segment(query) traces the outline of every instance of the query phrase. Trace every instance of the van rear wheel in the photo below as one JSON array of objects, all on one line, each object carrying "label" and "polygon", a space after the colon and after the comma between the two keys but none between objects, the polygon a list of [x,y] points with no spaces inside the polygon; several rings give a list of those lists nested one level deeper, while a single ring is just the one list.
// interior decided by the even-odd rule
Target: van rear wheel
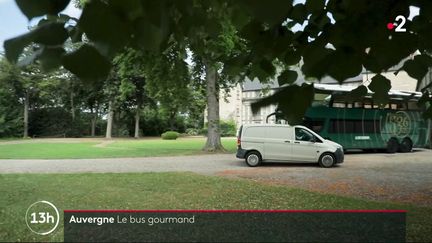
[{"label": "van rear wheel", "polygon": [[252,151],[248,153],[245,158],[245,161],[248,166],[253,167],[259,166],[261,164],[262,160],[260,153],[256,151]]},{"label": "van rear wheel", "polygon": [[334,166],[336,161],[335,156],[333,154],[329,153],[325,153],[321,155],[318,162],[321,167],[325,168],[329,168]]}]

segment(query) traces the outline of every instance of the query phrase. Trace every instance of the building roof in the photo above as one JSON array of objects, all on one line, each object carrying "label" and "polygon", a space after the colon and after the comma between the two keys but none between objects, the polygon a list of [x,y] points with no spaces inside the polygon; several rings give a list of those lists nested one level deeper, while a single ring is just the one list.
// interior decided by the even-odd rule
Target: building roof
[{"label": "building roof", "polygon": [[[255,91],[260,90],[264,88],[268,88],[273,89],[280,87],[276,78],[275,78],[264,84],[260,83],[256,77],[253,81],[247,78],[246,79],[242,86],[243,91]],[[293,70],[297,72],[298,76],[297,81],[296,79],[295,84],[301,84],[307,82],[311,83],[311,82],[315,83],[326,84],[339,84],[339,82],[333,78],[329,76],[324,76],[321,80],[313,79],[306,79],[301,71],[299,66],[293,68]],[[353,85],[358,85],[363,83],[363,75],[365,74],[367,75],[372,73],[364,68],[363,68],[361,72],[356,76],[346,79],[342,84]],[[415,55],[419,55],[417,52],[400,61],[398,64],[388,69],[386,72],[396,72],[400,70],[403,66],[406,61],[413,59]],[[432,78],[428,78],[428,81],[423,80],[424,84],[422,85],[424,86],[431,82]]]},{"label": "building roof", "polygon": [[[315,83],[314,86],[315,90],[317,90],[324,91],[329,93],[336,92],[349,92],[357,88],[357,86],[351,85],[345,85],[325,84],[321,84]],[[391,90],[387,93],[391,96],[411,97],[412,96],[418,98],[422,96],[421,92],[404,91],[398,90]],[[371,94],[374,93],[368,89],[368,93]]]},{"label": "building roof", "polygon": [[[242,90],[245,91],[255,91],[260,90],[264,88],[268,88],[273,89],[280,87],[279,86],[277,79],[273,79],[266,83],[261,83],[256,77],[254,80],[250,80],[247,76],[242,86]],[[339,82],[331,77],[327,76],[321,79],[320,81],[311,79],[306,79],[304,75],[297,68],[298,77],[296,81],[295,80],[295,84],[301,84],[307,82],[309,83],[314,82],[324,84],[339,84]],[[363,77],[361,72],[360,74],[354,77],[349,78],[344,81],[345,84],[351,83],[352,84],[361,84],[363,81]]]}]

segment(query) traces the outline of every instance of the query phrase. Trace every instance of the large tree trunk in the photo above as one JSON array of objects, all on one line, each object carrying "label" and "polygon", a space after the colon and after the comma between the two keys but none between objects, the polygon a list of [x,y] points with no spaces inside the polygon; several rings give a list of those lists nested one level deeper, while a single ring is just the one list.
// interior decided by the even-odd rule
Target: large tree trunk
[{"label": "large tree trunk", "polygon": [[76,120],[75,119],[75,114],[74,99],[74,94],[73,89],[70,94],[70,98],[71,112],[72,121]]},{"label": "large tree trunk", "polygon": [[207,112],[208,128],[207,139],[206,144],[203,150],[212,152],[219,151],[225,151],[221,143],[219,117],[219,91],[217,81],[217,71],[215,66],[207,62],[206,63],[205,67],[206,69],[206,78],[207,108]]},{"label": "large tree trunk", "polygon": [[111,139],[112,137],[113,120],[114,116],[113,105],[111,101],[110,100],[109,104],[107,120],[106,137],[106,138]]},{"label": "large tree trunk", "polygon": [[96,126],[97,118],[97,109],[94,109],[92,106],[91,111],[91,136],[94,137],[95,137]]},{"label": "large tree trunk", "polygon": [[171,131],[175,131],[176,128],[175,125],[176,116],[177,112],[175,111],[171,111],[170,114],[169,119],[170,129]]},{"label": "large tree trunk", "polygon": [[91,120],[91,137],[95,137],[96,122],[96,118],[94,116]]},{"label": "large tree trunk", "polygon": [[28,126],[29,108],[29,93],[27,92],[25,93],[24,106],[24,116],[23,127],[24,125],[23,137],[26,138],[28,137]]},{"label": "large tree trunk", "polygon": [[139,106],[138,105],[136,109],[135,120],[135,131],[134,138],[139,138],[140,136],[140,124],[139,126],[140,119],[140,112],[141,110]]}]

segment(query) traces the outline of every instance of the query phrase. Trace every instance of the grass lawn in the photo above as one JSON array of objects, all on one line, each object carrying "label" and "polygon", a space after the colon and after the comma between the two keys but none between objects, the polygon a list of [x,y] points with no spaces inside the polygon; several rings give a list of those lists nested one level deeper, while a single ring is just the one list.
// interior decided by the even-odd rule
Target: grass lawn
[{"label": "grass lawn", "polygon": [[55,204],[61,211],[65,209],[401,209],[408,210],[407,229],[407,241],[432,241],[432,208],[418,207],[406,205],[368,201],[338,196],[315,193],[303,190],[271,185],[266,185],[246,180],[203,176],[190,173],[127,173],[123,174],[0,174],[0,207],[0,240],[7,241],[63,241],[63,218],[60,219],[60,227],[50,236],[41,236],[33,234],[27,229],[24,218],[27,207],[38,200],[46,200]]},{"label": "grass lawn", "polygon": [[[61,142],[44,142],[43,140],[29,141],[22,143],[9,143],[0,144],[0,159],[56,159],[79,158],[108,158],[131,157],[166,156],[175,155],[187,155],[203,153],[201,150],[205,143],[205,138],[181,138],[176,140],[149,139],[135,140],[103,140],[97,141],[93,140],[67,143],[67,139]],[[236,141],[232,138],[223,138],[222,141],[224,147],[230,152],[234,152],[236,148]],[[100,146],[96,146],[104,141],[111,142]]]}]

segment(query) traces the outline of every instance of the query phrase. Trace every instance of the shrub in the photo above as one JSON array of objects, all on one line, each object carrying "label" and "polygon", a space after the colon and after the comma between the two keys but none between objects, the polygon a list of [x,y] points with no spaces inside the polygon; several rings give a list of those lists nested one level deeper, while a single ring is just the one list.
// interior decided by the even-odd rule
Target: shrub
[{"label": "shrub", "polygon": [[166,132],[161,135],[162,139],[167,140],[174,140],[178,138],[179,137],[179,133],[174,131],[168,131]]},{"label": "shrub", "polygon": [[220,121],[220,126],[221,136],[224,137],[229,137],[236,136],[236,126],[234,121],[233,120],[223,121],[224,120]]},{"label": "shrub", "polygon": [[200,134],[200,130],[196,128],[187,128],[185,132],[186,134],[191,136],[195,136]]},{"label": "shrub", "polygon": [[[235,122],[232,120],[226,120],[228,121],[221,120],[220,123],[220,131],[221,137],[229,137],[236,136],[237,132]],[[206,136],[208,131],[208,123],[206,123],[204,127],[200,130],[200,134]]]},{"label": "shrub", "polygon": [[205,136],[207,136],[208,132],[207,123],[206,126],[204,128],[200,129],[199,134]]}]

